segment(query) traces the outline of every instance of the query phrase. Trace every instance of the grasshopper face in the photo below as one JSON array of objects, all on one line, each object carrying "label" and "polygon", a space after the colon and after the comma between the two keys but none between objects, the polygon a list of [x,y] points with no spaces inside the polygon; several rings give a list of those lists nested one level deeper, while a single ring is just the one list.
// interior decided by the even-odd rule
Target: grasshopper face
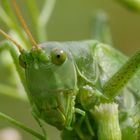
[{"label": "grasshopper face", "polygon": [[37,49],[33,50],[29,53],[25,52],[20,56],[19,61],[20,59],[20,64],[25,68],[25,72],[27,83],[27,84],[29,91],[29,96],[33,104],[38,112],[38,117],[55,126],[59,129],[63,129],[65,127],[70,127],[73,118],[74,108],[74,102],[76,94],[76,90],[77,80],[76,71],[75,67],[74,62],[70,53],[63,50],[59,47],[46,46],[42,49],[38,50]]}]

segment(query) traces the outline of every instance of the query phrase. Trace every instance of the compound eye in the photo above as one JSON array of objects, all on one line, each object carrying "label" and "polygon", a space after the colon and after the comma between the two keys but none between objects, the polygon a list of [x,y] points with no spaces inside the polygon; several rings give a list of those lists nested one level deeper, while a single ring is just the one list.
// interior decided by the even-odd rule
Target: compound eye
[{"label": "compound eye", "polygon": [[64,63],[67,57],[67,54],[61,49],[56,48],[52,50],[51,53],[51,60],[53,64],[60,65]]}]

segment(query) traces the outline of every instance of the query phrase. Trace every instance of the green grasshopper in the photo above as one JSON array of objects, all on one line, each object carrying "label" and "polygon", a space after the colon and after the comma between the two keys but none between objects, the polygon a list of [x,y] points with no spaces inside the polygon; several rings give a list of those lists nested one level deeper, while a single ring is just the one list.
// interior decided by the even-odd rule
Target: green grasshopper
[{"label": "green grasshopper", "polygon": [[[75,140],[124,140],[128,139],[135,140],[139,140],[139,124],[140,120],[139,107],[140,89],[139,85],[140,81],[138,72],[140,65],[140,50],[129,59],[117,50],[109,46],[94,40],[63,42],[48,42],[40,44],[37,44],[30,32],[26,24],[16,3],[16,0],[11,0],[14,6],[17,14],[32,44],[32,48],[30,51],[24,50],[22,46],[2,30],[0,28],[0,33],[12,42],[5,41],[0,44],[0,51],[5,49],[9,50],[14,61],[17,71],[27,93],[33,111],[33,115],[40,125],[42,120],[52,125],[62,131],[62,139]],[[43,140],[47,138],[34,132],[20,123],[5,115],[0,113],[1,116]],[[45,135],[45,131],[42,127],[44,133]],[[17,49],[14,49],[16,45]]]}]

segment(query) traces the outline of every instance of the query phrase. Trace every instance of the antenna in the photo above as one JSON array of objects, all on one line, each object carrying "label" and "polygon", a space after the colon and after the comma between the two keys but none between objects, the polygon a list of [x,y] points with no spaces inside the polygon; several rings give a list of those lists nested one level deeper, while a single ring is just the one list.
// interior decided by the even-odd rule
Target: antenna
[{"label": "antenna", "polygon": [[14,43],[16,45],[20,52],[22,52],[23,49],[21,45],[10,36],[1,29],[0,30],[0,34],[1,34],[7,39]]},{"label": "antenna", "polygon": [[38,44],[37,44],[32,35],[24,19],[18,6],[16,2],[16,0],[12,0],[12,3],[15,9],[17,15],[22,25],[30,40],[33,46],[33,47],[38,48],[39,48]]}]

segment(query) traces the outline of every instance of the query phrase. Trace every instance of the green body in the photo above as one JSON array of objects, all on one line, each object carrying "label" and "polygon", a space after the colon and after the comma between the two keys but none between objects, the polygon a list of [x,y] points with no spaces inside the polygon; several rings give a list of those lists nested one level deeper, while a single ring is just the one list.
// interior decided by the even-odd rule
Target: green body
[{"label": "green body", "polygon": [[[56,127],[61,130],[64,130],[62,134],[63,139],[66,139],[69,135],[69,139],[93,139],[97,137],[95,132],[97,131],[95,119],[93,117],[90,112],[94,107],[96,105],[103,102],[110,102],[108,98],[108,94],[104,94],[105,90],[104,86],[113,75],[126,63],[127,57],[125,56],[117,50],[107,45],[102,44],[95,41],[78,41],[76,42],[51,42],[45,43],[40,45],[43,51],[36,57],[36,52],[32,51],[26,55],[21,54],[21,57],[25,56],[24,61],[26,60],[25,74],[28,88],[29,90],[29,98],[32,104],[33,110],[37,117]],[[119,104],[120,111],[119,112],[123,119],[122,124],[127,120],[132,119],[131,126],[125,126],[125,130],[128,127],[134,127],[135,123],[135,119],[131,113],[137,102],[140,96],[138,92],[140,88],[138,83],[140,83],[139,79],[136,74],[127,84],[127,82],[130,78],[126,78],[126,82],[120,86],[117,91],[118,93],[114,93],[113,100]],[[60,65],[56,65],[51,62],[51,51],[56,48],[62,50],[67,54],[67,58],[64,63]],[[77,113],[77,108],[81,110],[86,112],[86,116],[81,116],[83,115]],[[124,80],[117,77],[115,82],[119,84],[119,80]],[[86,95],[91,94],[90,98]],[[123,118],[126,114],[127,116],[125,119]],[[110,89],[111,87],[107,88]]]}]

